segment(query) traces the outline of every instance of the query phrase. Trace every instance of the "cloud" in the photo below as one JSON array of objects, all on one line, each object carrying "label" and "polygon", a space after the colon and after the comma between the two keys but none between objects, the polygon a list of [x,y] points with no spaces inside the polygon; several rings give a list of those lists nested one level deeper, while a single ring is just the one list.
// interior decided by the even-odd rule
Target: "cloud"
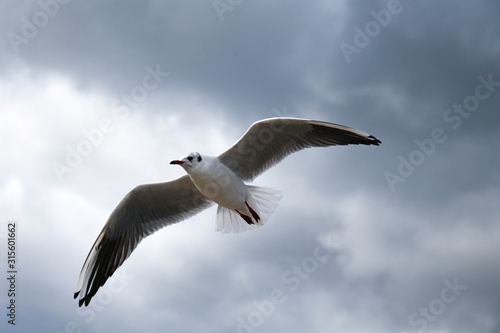
[{"label": "cloud", "polygon": [[[19,266],[18,329],[44,331],[147,331],[270,332],[281,330],[365,332],[494,332],[498,331],[497,245],[499,212],[496,202],[499,195],[497,107],[500,96],[496,88],[465,117],[454,106],[471,102],[481,78],[499,82],[497,4],[488,0],[480,6],[456,2],[400,1],[401,11],[394,15],[348,63],[339,45],[343,42],[355,45],[356,26],[363,31],[390,2],[294,3],[234,2],[222,21],[212,2],[70,2],[47,0],[39,2],[4,2],[0,6],[8,14],[0,24],[4,37],[0,42],[0,148],[4,157],[0,163],[0,203],[2,210],[0,241],[3,247],[7,222],[18,223]],[[135,185],[170,180],[184,174],[168,162],[192,151],[217,155],[234,143],[255,120],[279,115],[304,117],[344,124],[373,134],[384,143],[379,147],[353,146],[306,150],[293,155],[255,180],[255,184],[282,188],[284,197],[266,227],[236,236],[214,233],[215,207],[145,239],[88,307],[79,311],[72,295],[84,259],[114,206]],[[397,174],[403,158],[414,168],[392,192],[385,172]],[[429,146],[435,129],[442,129],[447,139]],[[12,33],[27,39],[15,47]],[[57,177],[54,162],[66,167]],[[1,331],[13,328],[3,319]],[[448,120],[459,115],[462,123]]]}]

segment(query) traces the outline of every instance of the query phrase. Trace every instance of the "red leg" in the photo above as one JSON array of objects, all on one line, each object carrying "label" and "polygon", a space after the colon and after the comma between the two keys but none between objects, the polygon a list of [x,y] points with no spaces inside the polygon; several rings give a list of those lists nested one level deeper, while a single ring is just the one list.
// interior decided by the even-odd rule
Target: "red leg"
[{"label": "red leg", "polygon": [[253,217],[256,221],[259,221],[260,220],[260,216],[250,207],[246,201],[245,202],[246,206],[247,206],[251,213]]},{"label": "red leg", "polygon": [[250,217],[241,213],[237,210],[235,211],[250,225],[254,224]]}]

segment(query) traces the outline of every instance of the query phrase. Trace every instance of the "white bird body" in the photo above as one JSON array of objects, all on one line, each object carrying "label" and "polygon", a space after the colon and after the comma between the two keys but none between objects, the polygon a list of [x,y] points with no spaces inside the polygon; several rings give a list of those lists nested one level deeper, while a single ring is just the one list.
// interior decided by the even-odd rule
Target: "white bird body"
[{"label": "white bird body", "polygon": [[240,177],[237,176],[234,172],[221,162],[218,158],[211,156],[201,155],[202,160],[192,167],[188,167],[184,163],[182,165],[198,190],[207,198],[229,209],[237,209],[242,208],[249,195],[248,189]]},{"label": "white bird body", "polygon": [[182,166],[188,174],[177,179],[162,183],[139,185],[129,192],[112,212],[90,251],[85,261],[81,271],[74,297],[79,297],[79,306],[88,305],[92,298],[114,272],[129,256],[143,238],[166,226],[183,220],[211,206],[214,202],[218,204],[216,219],[216,230],[224,233],[250,230],[263,225],[274,211],[281,197],[280,190],[244,184],[251,180],[292,153],[308,147],[323,147],[348,144],[379,145],[381,142],[373,136],[361,131],[344,126],[325,122],[293,118],[272,118],[255,122],[233,146],[218,156],[208,156],[192,153],[183,159],[170,162]]},{"label": "white bird body", "polygon": [[[216,230],[224,232],[236,232],[248,230],[243,221],[250,225],[263,225],[276,206],[276,204],[281,197],[280,190],[254,186],[248,187],[238,175],[228,167],[220,161],[219,157],[203,155],[197,153],[193,153],[180,160],[174,160],[170,164],[177,164],[182,166],[190,178],[197,189],[206,197],[219,205],[217,216],[217,223]],[[261,211],[260,207],[269,207],[271,212]],[[242,222],[233,212],[237,213],[243,220]],[[267,193],[267,196],[263,196],[256,193]],[[256,197],[250,192],[254,192],[257,196]]]}]

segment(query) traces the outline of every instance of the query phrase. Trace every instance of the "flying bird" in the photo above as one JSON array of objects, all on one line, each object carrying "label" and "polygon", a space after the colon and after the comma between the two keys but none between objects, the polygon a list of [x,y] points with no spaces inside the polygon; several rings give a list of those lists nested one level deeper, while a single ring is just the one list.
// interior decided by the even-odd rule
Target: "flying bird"
[{"label": "flying bird", "polygon": [[245,184],[285,158],[289,154],[310,147],[323,147],[339,145],[357,144],[378,146],[381,142],[373,136],[358,130],[332,123],[294,118],[271,118],[255,122],[235,144],[219,156],[209,156],[194,152],[179,160],[174,160],[169,164],[180,165],[188,174],[168,182],[140,185],[131,190],[120,202],[111,214],[91,249],[82,267],[74,297],[79,299],[79,306],[88,305],[101,286],[130,255],[142,239],[168,225],[179,222],[196,214],[216,203],[218,206],[216,216],[216,230],[224,233],[246,231],[263,225],[276,208],[281,197],[280,190],[249,185]]}]

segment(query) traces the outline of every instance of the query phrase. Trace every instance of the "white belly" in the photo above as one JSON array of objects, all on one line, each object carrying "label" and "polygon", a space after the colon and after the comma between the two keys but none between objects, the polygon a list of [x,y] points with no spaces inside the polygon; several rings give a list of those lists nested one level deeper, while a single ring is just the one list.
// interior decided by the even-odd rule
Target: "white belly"
[{"label": "white belly", "polygon": [[215,168],[212,164],[212,168],[207,169],[189,173],[189,175],[195,185],[202,194],[209,199],[229,209],[238,209],[245,206],[245,202],[248,196],[248,188],[238,176],[231,170],[221,163],[217,163]]}]

